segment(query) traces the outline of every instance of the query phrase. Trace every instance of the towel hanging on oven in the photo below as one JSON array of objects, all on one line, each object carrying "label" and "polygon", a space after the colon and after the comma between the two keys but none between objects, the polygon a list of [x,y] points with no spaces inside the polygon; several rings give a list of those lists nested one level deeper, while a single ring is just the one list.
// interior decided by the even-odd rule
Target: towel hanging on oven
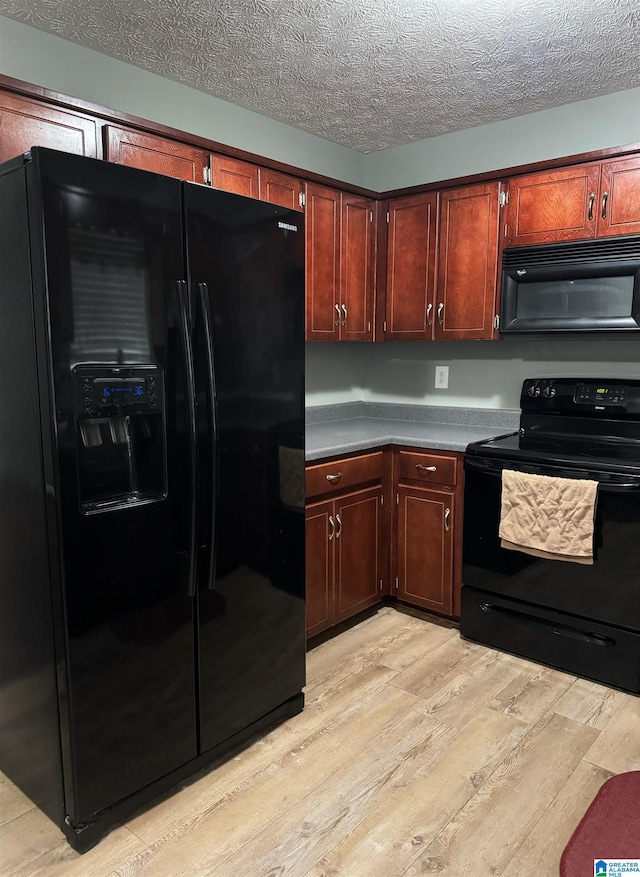
[{"label": "towel hanging on oven", "polygon": [[593,564],[593,546],[594,524],[598,485],[596,481],[538,475],[503,469],[502,478],[501,512],[499,530],[501,545],[505,549],[521,551],[530,555],[585,564]]}]

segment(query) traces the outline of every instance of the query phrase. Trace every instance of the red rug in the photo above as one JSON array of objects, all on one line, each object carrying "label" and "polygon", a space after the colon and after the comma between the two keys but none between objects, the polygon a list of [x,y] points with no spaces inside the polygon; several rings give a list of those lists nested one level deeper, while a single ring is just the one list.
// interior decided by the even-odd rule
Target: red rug
[{"label": "red rug", "polygon": [[594,873],[594,862],[601,860],[611,860],[640,859],[640,770],[614,776],[604,783],[575,830],[562,855],[560,866],[560,877],[592,877]]}]

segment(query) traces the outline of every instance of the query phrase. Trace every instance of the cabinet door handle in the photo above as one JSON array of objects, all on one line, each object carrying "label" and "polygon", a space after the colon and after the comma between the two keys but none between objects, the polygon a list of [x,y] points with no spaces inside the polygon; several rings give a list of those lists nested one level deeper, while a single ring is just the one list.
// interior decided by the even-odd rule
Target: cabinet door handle
[{"label": "cabinet door handle", "polygon": [[429,303],[427,307],[426,315],[427,325],[432,326],[431,313],[433,307],[432,303]]},{"label": "cabinet door handle", "polygon": [[327,480],[331,483],[332,483],[339,480],[342,476],[342,472],[338,472],[337,474],[330,474],[326,475],[326,480]]},{"label": "cabinet door handle", "polygon": [[441,302],[438,306],[437,313],[437,318],[439,325],[443,325],[442,314],[444,306],[445,305]]},{"label": "cabinet door handle", "polygon": [[330,542],[332,540],[335,533],[335,525],[333,519],[334,518],[330,515],[328,519],[329,524],[331,528],[328,538]]},{"label": "cabinet door handle", "polygon": [[446,532],[450,532],[449,519],[451,512],[450,508],[446,508],[445,510],[444,517],[444,527]]},{"label": "cabinet door handle", "polygon": [[593,219],[593,209],[595,198],[595,193],[591,193],[590,196],[589,200],[588,213],[588,219],[591,220]]},{"label": "cabinet door handle", "polygon": [[604,192],[603,196],[602,205],[602,219],[606,219],[607,217],[606,209],[608,197],[609,192]]},{"label": "cabinet door handle", "polygon": [[420,464],[416,464],[416,469],[421,470],[432,472],[438,471],[436,466],[425,466]]},{"label": "cabinet door handle", "polygon": [[346,326],[347,316],[347,309],[345,305],[343,303],[342,308],[344,318],[341,325]]},{"label": "cabinet door handle", "polygon": [[336,538],[337,540],[340,536],[342,531],[342,523],[341,518],[339,514],[336,514],[336,520],[339,528],[338,529],[336,533]]},{"label": "cabinet door handle", "polygon": [[335,304],[335,309],[337,313],[337,318],[335,322],[336,327],[340,324],[341,316],[340,308],[338,304]]}]

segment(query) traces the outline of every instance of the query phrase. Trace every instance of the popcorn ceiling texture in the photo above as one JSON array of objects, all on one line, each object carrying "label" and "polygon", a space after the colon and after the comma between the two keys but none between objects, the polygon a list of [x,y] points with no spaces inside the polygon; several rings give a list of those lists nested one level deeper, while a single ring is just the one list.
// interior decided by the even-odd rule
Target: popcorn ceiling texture
[{"label": "popcorn ceiling texture", "polygon": [[0,0],[1,14],[335,142],[365,153],[631,88],[640,84],[640,6],[637,0],[286,0],[4,0]]}]

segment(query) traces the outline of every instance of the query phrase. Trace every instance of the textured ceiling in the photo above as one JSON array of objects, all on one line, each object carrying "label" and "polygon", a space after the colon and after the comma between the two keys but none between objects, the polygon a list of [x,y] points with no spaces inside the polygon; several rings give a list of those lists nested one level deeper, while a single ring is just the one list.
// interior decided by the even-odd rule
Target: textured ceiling
[{"label": "textured ceiling", "polygon": [[0,13],[356,150],[369,152],[634,87],[640,84],[640,4],[633,0],[272,0],[0,0]]}]

